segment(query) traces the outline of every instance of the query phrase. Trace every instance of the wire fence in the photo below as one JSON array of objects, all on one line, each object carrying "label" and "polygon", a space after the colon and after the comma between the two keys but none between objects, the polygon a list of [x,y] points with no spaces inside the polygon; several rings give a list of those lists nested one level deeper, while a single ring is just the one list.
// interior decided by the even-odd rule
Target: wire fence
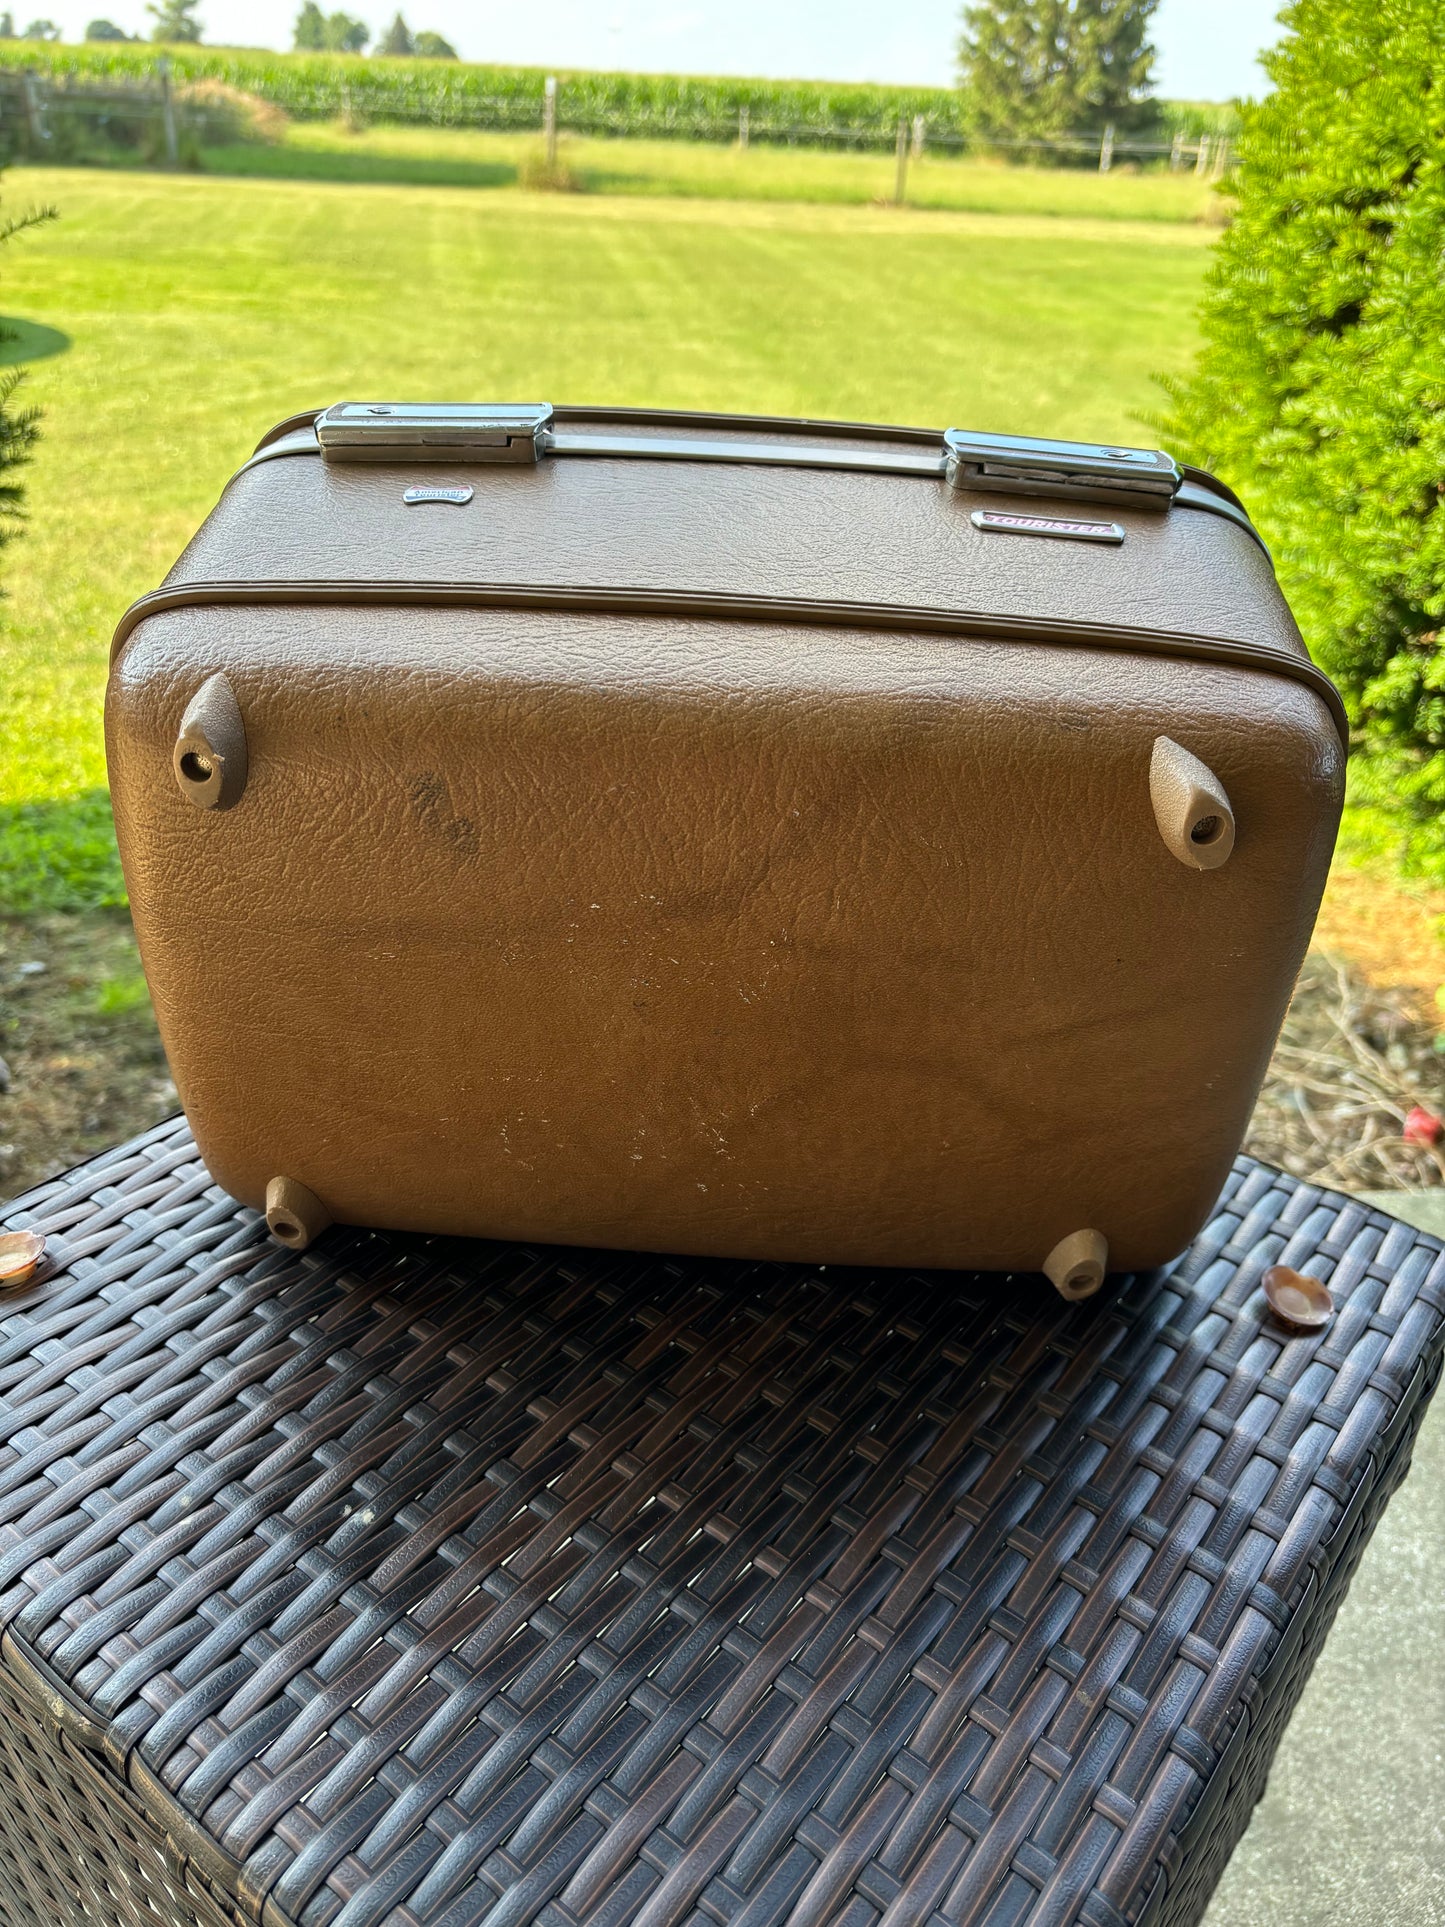
[{"label": "wire fence", "polygon": [[[561,132],[590,137],[688,140],[736,145],[895,153],[901,185],[907,167],[930,154],[997,153],[1045,164],[1092,167],[1105,174],[1120,164],[1137,163],[1218,179],[1234,163],[1233,143],[1225,136],[1204,134],[1150,140],[1117,135],[1115,129],[1056,138],[972,138],[954,118],[939,112],[846,119],[833,115],[779,118],[743,105],[725,114],[666,101],[633,103],[624,110],[599,105],[584,87],[570,98],[568,86],[549,76],[538,94],[485,94],[428,73],[416,86],[378,91],[345,74],[311,82],[300,95],[293,81],[273,91],[253,81],[250,92],[296,118],[388,121],[506,132],[540,132],[551,151]],[[96,80],[29,67],[0,70],[0,145],[8,158],[82,158],[88,146],[133,148],[173,165],[238,136],[238,108],[229,88],[205,81],[178,84],[168,60],[161,55],[144,78]]]}]

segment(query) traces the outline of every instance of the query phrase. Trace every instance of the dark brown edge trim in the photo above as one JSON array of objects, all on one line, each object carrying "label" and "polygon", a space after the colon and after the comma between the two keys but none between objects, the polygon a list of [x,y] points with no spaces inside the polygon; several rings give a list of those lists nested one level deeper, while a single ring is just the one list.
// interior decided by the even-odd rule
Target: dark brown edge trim
[{"label": "dark brown edge trim", "polygon": [[1273,558],[1263,538],[1243,508],[1221,493],[1217,495],[1201,484],[1190,480],[1186,470],[1186,479],[1174,497],[1173,505],[1176,510],[1186,508],[1201,511],[1228,520],[1250,536],[1273,567]]},{"label": "dark brown edge trim", "polygon": [[291,582],[200,581],[159,589],[137,600],[121,619],[112,642],[110,660],[114,666],[135,628],[149,616],[178,608],[209,605],[414,606],[492,608],[657,616],[942,634],[1171,657],[1263,671],[1299,682],[1324,701],[1346,748],[1350,739],[1348,719],[1340,693],[1314,662],[1263,646],[1222,638],[1052,620],[1027,620],[971,611],[788,598],[747,597],[708,592],[494,583],[389,583],[303,580]]},{"label": "dark brown edge trim", "polygon": [[315,422],[323,411],[319,409],[312,409],[287,417],[275,425],[262,436],[253,451],[251,459],[281,439],[304,430],[314,430]]},{"label": "dark brown edge trim", "polygon": [[1180,464],[1185,482],[1211,491],[1238,510],[1248,520],[1249,512],[1242,499],[1231,487],[1208,471],[1188,464]]}]

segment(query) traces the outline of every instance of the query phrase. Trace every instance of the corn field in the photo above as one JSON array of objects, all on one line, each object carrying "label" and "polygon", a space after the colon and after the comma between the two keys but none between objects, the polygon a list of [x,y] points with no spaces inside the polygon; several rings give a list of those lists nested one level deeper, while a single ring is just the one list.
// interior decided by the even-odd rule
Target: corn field
[{"label": "corn field", "polygon": [[[426,60],[321,54],[279,54],[253,50],[108,43],[67,46],[11,41],[3,52],[10,83],[0,94],[0,122],[11,154],[33,154],[37,144],[36,87],[60,110],[79,111],[87,96],[106,97],[117,114],[127,89],[153,91],[214,81],[258,97],[297,120],[331,120],[521,130],[542,126],[547,75],[541,70]],[[558,123],[575,134],[734,141],[891,151],[905,127],[915,155],[926,147],[957,152],[967,147],[956,90],[618,73],[579,72],[558,75]],[[1192,165],[1202,151],[1199,134],[1165,103],[1159,140],[1108,140],[1103,166],[1126,157]],[[1100,135],[1094,134],[1048,142],[993,143],[1021,157],[1085,163],[1100,153]],[[1202,147],[1217,163],[1226,144],[1216,135]],[[23,92],[26,74],[34,76],[28,100]]]}]

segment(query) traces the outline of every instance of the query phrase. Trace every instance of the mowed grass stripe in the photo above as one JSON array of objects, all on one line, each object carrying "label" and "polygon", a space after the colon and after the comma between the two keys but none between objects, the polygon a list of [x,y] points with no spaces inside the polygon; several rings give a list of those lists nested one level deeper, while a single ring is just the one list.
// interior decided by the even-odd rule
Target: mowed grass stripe
[{"label": "mowed grass stripe", "polygon": [[68,334],[70,350],[34,365],[28,392],[45,409],[45,438],[29,477],[29,530],[6,554],[0,700],[0,901],[14,907],[93,901],[116,888],[104,815],[101,707],[109,633],[128,601],[157,583],[261,432],[281,415],[346,396],[543,399],[842,416],[1115,439],[1141,436],[1133,413],[1153,405],[1152,374],[1182,369],[1194,345],[1191,316],[1208,248],[1189,228],[800,206],[617,200],[445,190],[19,169],[7,177],[9,206],[54,201],[63,218],[11,248],[0,307]]},{"label": "mowed grass stripe", "polygon": [[[854,152],[753,143],[746,151],[731,143],[583,137],[563,130],[559,145],[560,162],[579,188],[593,194],[866,204],[893,200],[897,169],[893,153]],[[541,155],[538,133],[395,125],[352,130],[336,123],[299,122],[277,144],[247,144],[206,150],[207,168],[242,175],[498,188],[515,184],[519,169]],[[1215,183],[1187,171],[1171,172],[1157,166],[1141,173],[1125,163],[1105,176],[1087,165],[1068,169],[1013,166],[931,150],[908,164],[906,194],[910,206],[974,212],[1176,222],[1219,220],[1223,206]]]}]

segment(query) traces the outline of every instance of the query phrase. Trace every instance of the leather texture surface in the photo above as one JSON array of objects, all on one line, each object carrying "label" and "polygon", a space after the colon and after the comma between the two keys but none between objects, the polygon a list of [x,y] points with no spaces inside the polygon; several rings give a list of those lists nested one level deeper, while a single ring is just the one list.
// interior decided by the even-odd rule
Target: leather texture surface
[{"label": "leather texture surface", "polygon": [[[1319,904],[1341,801],[1342,749],[1323,701],[1271,673],[1102,650],[774,624],[492,610],[280,607],[175,609],[141,621],[113,669],[107,724],[118,833],[144,958],[179,1089],[211,1171],[235,1196],[258,1205],[275,1174],[304,1182],[338,1220],[520,1238],[825,1262],[1035,1269],[1058,1239],[1085,1226],[1102,1230],[1123,1269],[1170,1259],[1201,1225],[1241,1138]],[[1211,515],[1108,512],[1130,530],[1122,549],[986,536],[968,524],[969,498],[911,479],[632,462],[464,472],[476,495],[467,509],[402,507],[413,472],[281,458],[242,475],[171,578],[506,577],[970,604],[1300,644],[1266,562],[1244,532]],[[1239,824],[1235,853],[1220,871],[1189,871],[1164,847],[1150,807],[1149,756],[1160,733],[1198,754],[1225,786]],[[248,788],[225,814],[190,808],[170,772],[177,722],[198,686],[218,670],[232,682],[248,732]]]},{"label": "leather texture surface", "polygon": [[[402,498],[419,473],[414,465],[331,465],[312,455],[267,461],[237,476],[166,581],[169,587],[193,581],[469,581],[695,592],[960,608],[1031,621],[1100,622],[1252,642],[1304,657],[1303,644],[1265,555],[1245,532],[1217,516],[1184,510],[1157,512],[951,490],[940,481],[872,474],[663,461],[564,458],[529,467],[425,464],[426,486],[470,485],[475,495],[465,507],[409,508]],[[1119,522],[1128,532],[1122,548],[981,532],[969,519],[976,507]]]}]

